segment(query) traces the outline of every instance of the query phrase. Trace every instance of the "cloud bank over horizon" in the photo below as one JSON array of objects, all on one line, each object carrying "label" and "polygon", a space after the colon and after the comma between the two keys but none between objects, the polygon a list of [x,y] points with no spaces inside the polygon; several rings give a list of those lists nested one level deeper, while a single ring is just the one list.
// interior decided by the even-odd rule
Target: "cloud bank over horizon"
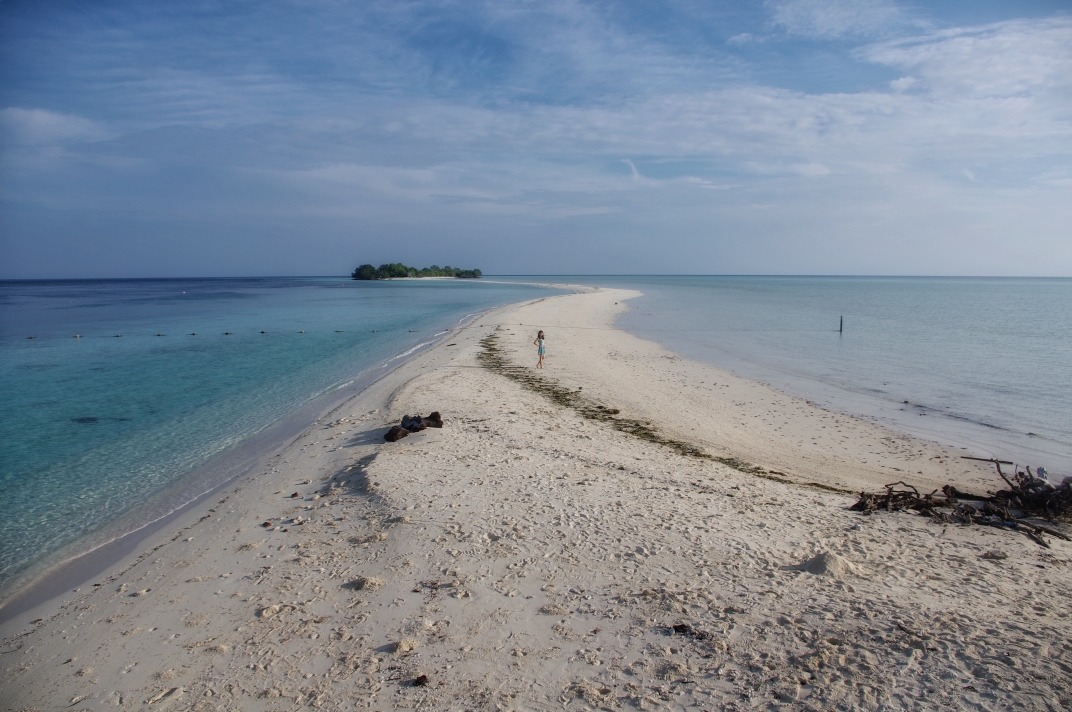
[{"label": "cloud bank over horizon", "polygon": [[196,2],[181,8],[129,2],[0,3],[0,278],[345,274],[359,262],[468,264],[490,273],[929,274],[1072,275],[1072,18],[1053,3],[900,5],[884,0],[758,0],[754,3],[492,2]]}]

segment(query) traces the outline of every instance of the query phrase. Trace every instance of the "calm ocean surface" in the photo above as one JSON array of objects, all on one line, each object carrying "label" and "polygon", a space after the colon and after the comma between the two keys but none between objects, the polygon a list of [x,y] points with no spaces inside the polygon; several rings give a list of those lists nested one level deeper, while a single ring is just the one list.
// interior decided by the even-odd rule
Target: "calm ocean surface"
[{"label": "calm ocean surface", "polygon": [[500,305],[555,293],[535,286],[463,280],[359,282],[344,278],[240,279],[0,282],[0,400],[4,405],[0,431],[0,583],[78,542],[84,548],[167,512],[220,482],[203,467],[216,456],[227,452],[304,405],[339,388],[375,377],[399,357],[473,314]]},{"label": "calm ocean surface", "polygon": [[[618,321],[618,327],[667,346],[685,357],[705,361],[809,399],[829,409],[860,415],[899,430],[966,449],[973,454],[1046,467],[1057,480],[1072,474],[1072,279],[797,277],[570,277],[570,281],[594,285],[629,287],[645,292]],[[549,333],[549,345],[564,337]],[[838,334],[840,316],[844,317],[844,333]]]}]

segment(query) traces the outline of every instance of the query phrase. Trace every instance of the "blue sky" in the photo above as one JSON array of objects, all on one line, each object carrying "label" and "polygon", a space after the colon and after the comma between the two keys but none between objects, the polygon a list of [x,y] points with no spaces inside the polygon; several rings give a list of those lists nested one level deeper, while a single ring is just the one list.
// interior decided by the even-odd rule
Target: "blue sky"
[{"label": "blue sky", "polygon": [[898,3],[882,0],[770,0],[754,2],[420,2],[84,2],[3,0],[0,4],[0,278],[343,274],[362,262],[476,266],[489,273],[942,274],[1072,275],[1072,15],[1065,1]]}]

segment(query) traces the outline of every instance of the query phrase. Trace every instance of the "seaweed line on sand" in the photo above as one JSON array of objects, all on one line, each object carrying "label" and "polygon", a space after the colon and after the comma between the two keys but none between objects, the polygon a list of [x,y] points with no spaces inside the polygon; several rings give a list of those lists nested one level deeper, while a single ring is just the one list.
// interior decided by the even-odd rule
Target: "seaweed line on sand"
[{"label": "seaweed line on sand", "polygon": [[619,431],[661,446],[667,447],[681,455],[720,463],[742,473],[786,484],[799,485],[848,494],[856,494],[848,490],[814,482],[802,483],[790,479],[782,473],[757,466],[735,457],[724,457],[712,455],[693,444],[663,435],[658,429],[643,421],[618,416],[618,411],[597,403],[579,391],[570,390],[550,379],[541,377],[533,369],[510,364],[503,354],[497,334],[491,333],[480,342],[482,349],[476,357],[484,368],[501,375],[519,384],[526,389],[542,395],[558,405],[572,409],[586,419],[602,422]]}]

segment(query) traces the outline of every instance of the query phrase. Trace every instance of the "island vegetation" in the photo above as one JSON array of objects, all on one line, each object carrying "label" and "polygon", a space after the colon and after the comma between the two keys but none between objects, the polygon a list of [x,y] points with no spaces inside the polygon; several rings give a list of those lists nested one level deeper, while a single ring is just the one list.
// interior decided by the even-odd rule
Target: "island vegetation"
[{"label": "island vegetation", "polygon": [[365,264],[357,267],[351,275],[353,280],[378,280],[409,277],[415,278],[434,277],[477,278],[483,276],[480,269],[463,269],[453,268],[449,266],[441,267],[437,265],[420,269],[406,266],[400,263],[381,264],[378,268],[370,264]]}]

